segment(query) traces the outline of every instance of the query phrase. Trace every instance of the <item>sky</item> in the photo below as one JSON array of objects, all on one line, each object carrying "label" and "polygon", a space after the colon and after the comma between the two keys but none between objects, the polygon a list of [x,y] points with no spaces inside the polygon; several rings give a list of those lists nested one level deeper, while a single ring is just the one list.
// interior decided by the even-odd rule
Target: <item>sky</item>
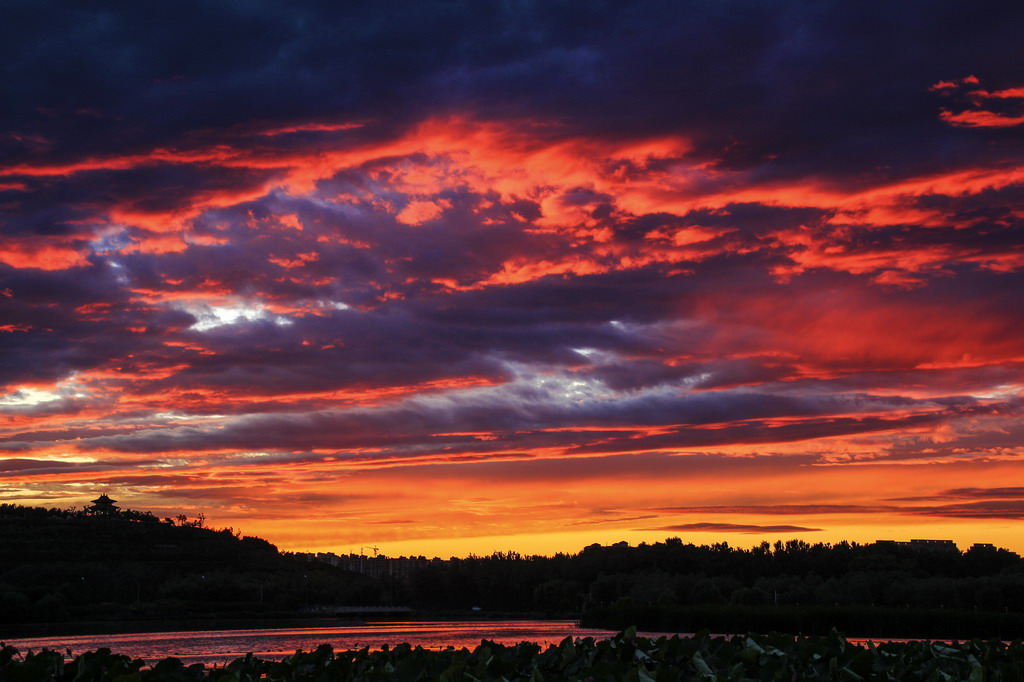
[{"label": "sky", "polygon": [[1024,60],[1019,49],[1024,7],[1018,2],[812,0],[313,2],[95,2],[11,0],[0,15],[0,502],[79,509],[104,492],[124,507],[193,518],[266,538],[285,550],[438,555],[575,552],[590,543],[652,542],[675,536],[699,544],[935,538],[1024,549]]}]

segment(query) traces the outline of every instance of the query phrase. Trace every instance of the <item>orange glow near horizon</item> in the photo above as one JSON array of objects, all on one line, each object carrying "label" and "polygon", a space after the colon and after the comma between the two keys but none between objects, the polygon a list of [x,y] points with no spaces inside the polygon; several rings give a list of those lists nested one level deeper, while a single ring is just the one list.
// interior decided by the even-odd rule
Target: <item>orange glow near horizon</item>
[{"label": "orange glow near horizon", "polygon": [[[287,551],[357,552],[360,545],[379,545],[386,555],[462,556],[512,550],[529,554],[572,553],[593,542],[653,542],[676,536],[700,545],[724,540],[737,547],[795,537],[811,542],[870,541],[924,537],[952,539],[964,549],[975,542],[992,542],[1017,551],[1023,550],[1015,519],[991,519],[982,527],[968,520],[923,513],[918,510],[943,506],[935,502],[903,501],[896,497],[927,496],[938,488],[955,489],[968,469],[977,475],[976,466],[948,464],[928,466],[905,465],[899,473],[880,467],[805,469],[782,475],[735,476],[725,483],[719,474],[694,475],[683,485],[641,473],[624,477],[621,473],[561,486],[558,494],[499,476],[479,476],[464,465],[456,466],[467,478],[431,472],[432,489],[412,492],[425,472],[368,471],[338,480],[337,497],[344,498],[346,489],[357,489],[362,502],[358,511],[330,505],[330,495],[317,498],[318,511],[273,506],[251,498],[208,518],[216,525],[231,526],[269,539]],[[993,463],[974,479],[980,485],[996,485],[1023,474],[1018,463]],[[732,533],[673,530],[697,518],[726,526],[753,526],[752,530]],[[635,507],[607,508],[608,499],[620,494],[626,481],[645,492],[630,499]],[[431,508],[430,518],[408,518],[407,508]],[[758,527],[802,525],[807,530],[757,531]],[[814,510],[831,508],[840,500],[847,506],[863,508],[825,513]],[[864,483],[873,487],[872,493],[850,496],[850,489],[864,489]],[[918,484],[909,489],[901,475],[911,473]],[[210,478],[208,487],[224,492],[223,484]],[[511,515],[517,519],[512,533],[503,518]],[[880,497],[885,501],[877,514],[869,513]],[[743,506],[732,510],[729,500],[744,499]],[[813,498],[798,491],[816,489]],[[245,488],[231,488],[242,495]]]}]

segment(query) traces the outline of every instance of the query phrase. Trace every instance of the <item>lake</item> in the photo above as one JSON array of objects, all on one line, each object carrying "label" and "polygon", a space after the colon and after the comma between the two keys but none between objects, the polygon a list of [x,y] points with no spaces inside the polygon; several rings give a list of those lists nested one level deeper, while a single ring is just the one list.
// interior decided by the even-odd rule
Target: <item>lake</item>
[{"label": "lake", "polygon": [[606,638],[616,633],[609,630],[580,628],[572,621],[504,620],[500,621],[424,621],[384,622],[332,627],[224,630],[64,636],[13,639],[6,641],[24,653],[45,648],[63,652],[70,650],[74,655],[104,647],[115,653],[143,659],[149,664],[172,655],[187,663],[224,664],[249,652],[261,658],[279,660],[299,649],[311,650],[324,643],[332,645],[336,651],[366,647],[377,649],[385,644],[394,645],[404,642],[426,648],[441,648],[447,646],[474,648],[483,638],[509,645],[528,640],[544,646],[558,642],[568,636]]},{"label": "lake", "polygon": [[[449,646],[474,649],[483,638],[511,646],[522,641],[536,642],[543,647],[560,642],[565,636],[607,638],[617,633],[613,630],[581,628],[571,621],[517,620],[475,620],[471,621],[393,621],[329,627],[298,627],[76,635],[7,639],[5,643],[17,647],[22,654],[46,648],[76,655],[106,646],[114,653],[142,659],[149,665],[172,655],[188,664],[198,663],[223,665],[250,652],[263,659],[280,660],[298,650],[309,651],[324,643],[332,645],[336,651],[368,647],[372,650],[403,643],[434,649]],[[906,642],[914,640],[899,638],[849,638],[849,642],[859,644],[887,641]],[[642,632],[638,635],[652,637],[676,633]]]}]

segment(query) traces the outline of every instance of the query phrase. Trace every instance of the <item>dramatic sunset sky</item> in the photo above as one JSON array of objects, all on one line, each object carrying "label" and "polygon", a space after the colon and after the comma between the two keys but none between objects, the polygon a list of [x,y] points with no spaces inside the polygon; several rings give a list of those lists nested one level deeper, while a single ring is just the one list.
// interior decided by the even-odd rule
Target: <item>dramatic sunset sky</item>
[{"label": "dramatic sunset sky", "polygon": [[0,501],[51,507],[82,506],[104,491],[126,506],[164,516],[206,514],[208,524],[268,538],[282,549],[439,555],[574,552],[591,543],[658,541],[673,535],[695,543],[941,538],[1024,549],[1024,3],[700,0],[672,2],[536,1],[344,2],[12,0],[0,12]]}]

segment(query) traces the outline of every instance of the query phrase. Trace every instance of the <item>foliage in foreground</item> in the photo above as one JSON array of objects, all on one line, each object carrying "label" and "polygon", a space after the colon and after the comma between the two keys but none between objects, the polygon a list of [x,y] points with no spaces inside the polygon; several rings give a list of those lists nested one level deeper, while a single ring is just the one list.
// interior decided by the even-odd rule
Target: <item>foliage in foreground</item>
[{"label": "foliage in foreground", "polygon": [[328,644],[309,652],[299,652],[278,662],[261,660],[249,654],[222,667],[186,666],[176,658],[167,658],[147,668],[142,660],[114,654],[107,649],[88,652],[66,662],[61,654],[49,650],[21,657],[12,646],[0,649],[0,682],[254,682],[258,680],[326,682],[365,681],[510,682],[517,680],[544,682],[567,680],[590,682],[668,682],[724,680],[842,680],[1001,681],[1024,680],[1024,647],[1019,640],[1010,644],[974,640],[959,644],[921,642],[856,645],[834,632],[828,637],[799,637],[775,634],[727,638],[710,636],[638,638],[632,628],[607,640],[567,639],[542,651],[540,645],[524,642],[511,647],[484,640],[475,650],[449,648],[437,651],[406,645],[335,653]]}]

